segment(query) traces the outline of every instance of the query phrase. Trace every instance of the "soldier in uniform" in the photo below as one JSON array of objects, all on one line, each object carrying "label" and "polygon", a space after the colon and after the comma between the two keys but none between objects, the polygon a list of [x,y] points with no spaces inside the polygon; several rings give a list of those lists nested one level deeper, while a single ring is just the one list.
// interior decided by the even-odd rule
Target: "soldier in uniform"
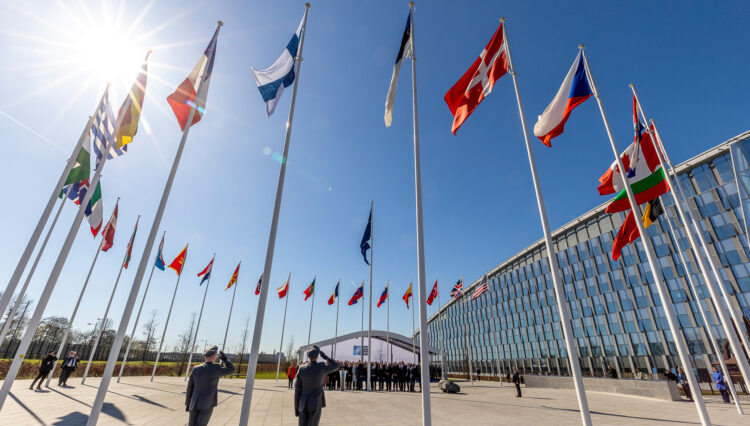
[{"label": "soldier in uniform", "polygon": [[[295,382],[294,409],[300,426],[317,426],[320,421],[322,410],[326,405],[323,386],[323,378],[332,372],[338,371],[340,365],[334,360],[332,360],[321,351],[317,346],[313,345],[307,352],[308,362],[299,366]],[[319,364],[317,361],[318,357],[323,358],[324,362]]]},{"label": "soldier in uniform", "polygon": [[[214,346],[205,351],[204,356],[205,363],[195,367],[192,371],[188,382],[185,401],[186,409],[189,413],[189,426],[204,426],[208,424],[214,408],[217,404],[217,394],[219,378],[223,376],[232,374],[234,371],[234,367],[232,363],[223,352],[219,351],[217,346]],[[220,358],[223,365],[215,364],[216,358]]]}]

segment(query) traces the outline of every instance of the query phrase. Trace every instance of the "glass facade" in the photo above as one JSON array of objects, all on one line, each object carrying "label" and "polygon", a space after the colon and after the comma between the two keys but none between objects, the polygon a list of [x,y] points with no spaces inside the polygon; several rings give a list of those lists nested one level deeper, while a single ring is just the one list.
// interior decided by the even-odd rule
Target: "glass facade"
[{"label": "glass facade", "polygon": [[[583,375],[603,376],[608,365],[616,369],[621,377],[632,377],[638,372],[651,374],[660,373],[680,363],[641,240],[626,247],[617,262],[611,259],[612,244],[626,213],[606,214],[602,205],[555,231],[553,236]],[[491,290],[472,302],[471,295],[475,283],[468,287],[464,296],[447,304],[429,320],[429,345],[443,350],[448,373],[466,373],[470,354],[473,369],[488,375],[514,367],[527,374],[569,374],[566,350],[544,242],[539,241],[488,272]],[[690,214],[697,218],[729,294],[745,316],[750,317],[750,254],[746,223],[750,207],[750,132],[746,132],[676,167],[688,204]],[[705,330],[698,306],[685,275],[690,274],[698,293],[709,310],[709,324],[722,347],[726,340],[692,253],[688,249],[688,240],[671,195],[662,196],[665,212],[647,231],[651,238],[683,333],[699,372],[717,360]],[[673,240],[665,214],[672,219],[676,234]],[[682,250],[688,265],[682,263],[678,249]],[[433,363],[440,364],[440,356],[433,356]]]}]

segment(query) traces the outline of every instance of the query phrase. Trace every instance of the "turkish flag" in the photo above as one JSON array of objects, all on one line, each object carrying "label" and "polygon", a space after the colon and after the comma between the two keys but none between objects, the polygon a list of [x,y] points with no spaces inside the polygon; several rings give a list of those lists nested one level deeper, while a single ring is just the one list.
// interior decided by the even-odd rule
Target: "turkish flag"
[{"label": "turkish flag", "polygon": [[501,23],[488,44],[471,66],[446,94],[444,98],[454,118],[451,131],[455,134],[464,121],[471,115],[485,97],[491,93],[494,83],[509,71],[506,48],[506,43],[504,37],[503,24]]},{"label": "turkish flag", "polygon": [[434,300],[438,295],[438,280],[436,280],[430,294],[429,295],[427,300],[426,301],[427,304],[430,305],[432,304]]}]

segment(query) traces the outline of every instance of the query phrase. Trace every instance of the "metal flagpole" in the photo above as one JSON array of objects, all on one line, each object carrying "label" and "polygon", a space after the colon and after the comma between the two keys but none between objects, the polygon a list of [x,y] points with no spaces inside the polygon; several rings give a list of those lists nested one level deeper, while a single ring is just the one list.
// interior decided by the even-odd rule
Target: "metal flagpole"
[{"label": "metal flagpole", "polygon": [[180,272],[178,275],[173,293],[173,295],[165,324],[154,364],[150,380],[152,383],[157,369],[160,356],[163,345],[165,338],[175,299],[179,284],[186,260],[188,254],[187,250],[189,243],[185,246],[185,255],[181,267]]},{"label": "metal flagpole", "polygon": [[563,331],[564,339],[573,378],[578,403],[583,425],[590,426],[592,422],[588,403],[582,379],[578,350],[573,333],[570,316],[570,309],[565,296],[565,292],[560,275],[557,255],[555,251],[545,205],[537,171],[531,143],[517,79],[517,74],[514,68],[507,35],[505,31],[504,18],[502,18],[503,34],[510,73],[512,77],[530,168],[538,206],[539,213],[547,251],[550,269]]},{"label": "metal flagpole", "polygon": [[[311,303],[311,307],[310,318],[308,336],[307,343],[308,347],[310,344],[311,334],[311,330],[313,315],[314,301],[316,292],[314,287],[313,290]],[[313,281],[314,283],[316,279],[316,276]]]},{"label": "metal flagpole", "polygon": [[[0,312],[5,312],[31,256],[41,234],[70,172],[77,163],[77,157],[84,141],[93,123],[94,116],[90,116],[88,121],[79,139],[66,163],[62,173],[50,196],[45,206],[34,230],[5,289],[0,299]],[[108,91],[110,84],[107,82],[107,88],[97,105],[95,111],[98,111],[102,104]],[[54,225],[54,223],[50,228],[50,233]],[[44,250],[41,247],[40,253]],[[29,273],[32,274],[33,270]]]},{"label": "metal flagpole", "polygon": [[472,385],[472,387],[474,383],[472,370],[473,368],[472,363],[471,352],[469,334],[469,328],[467,323],[465,326],[466,341],[467,349],[467,356],[469,371],[469,378]]},{"label": "metal flagpole", "polygon": [[500,332],[498,328],[496,335],[497,334],[498,355],[497,364],[500,387],[503,387],[503,378],[500,366],[501,342],[500,344]]},{"label": "metal flagpole", "polygon": [[[721,368],[731,392],[737,409],[740,415],[744,415],[743,409],[736,395],[736,391],[728,369],[721,353],[721,348],[717,342],[708,318],[708,304],[704,307],[698,293],[690,272],[688,268],[688,264],[683,252],[679,245],[678,239],[673,226],[672,220],[666,208],[664,214],[665,215],[674,244],[675,250],[678,251],[689,285],[692,295],[698,306],[700,314],[710,341],[716,355],[719,361]],[[697,258],[697,252],[691,247],[688,248],[692,251]],[[719,310],[714,304],[715,310]],[[679,201],[675,200],[676,204]]]},{"label": "metal flagpole", "polygon": [[[211,279],[212,271],[207,280],[207,285],[204,291],[204,296],[202,302],[198,320],[196,327],[195,333],[191,347],[191,351],[189,355],[188,361],[185,373],[185,381],[187,381],[191,368],[191,363],[194,352],[195,354],[197,343],[197,338],[200,325],[202,317],[202,313],[204,308],[206,298]],[[215,252],[211,262],[215,259]],[[242,359],[240,359],[241,364]],[[239,369],[238,372],[239,375]]]},{"label": "metal flagpole", "polygon": [[[123,258],[123,260],[110,296],[105,312],[103,316],[101,325],[93,346],[90,352],[90,355],[82,378],[81,385],[85,384],[86,379],[98,347],[101,338],[105,330],[108,313],[116,291],[125,263],[128,259],[128,248],[126,248],[126,252]],[[139,214],[134,228],[137,229],[138,223],[141,216]],[[83,292],[81,294],[82,297]],[[51,377],[47,380],[51,379]],[[102,242],[103,244],[103,237]]]},{"label": "metal flagpole", "polygon": [[[155,240],[179,164],[189,131],[192,126],[196,105],[193,104],[190,111],[170,172],[148,237],[144,249],[123,313],[109,358],[103,373],[94,403],[87,422],[87,426],[94,426],[97,422],[104,402],[119,353],[127,328],[130,317],[138,295],[147,264],[150,260],[151,250]],[[197,81],[196,94],[204,77],[205,67],[209,60],[203,62]],[[216,34],[224,23],[218,20]]]},{"label": "metal flagpole", "polygon": [[370,239],[370,272],[369,295],[368,305],[369,307],[368,332],[368,353],[367,357],[368,361],[367,370],[367,390],[371,391],[371,360],[372,348],[371,343],[372,321],[372,280],[374,257],[374,199],[371,202],[371,211],[372,219],[370,223],[371,238]]},{"label": "metal flagpole", "polygon": [[11,325],[12,320],[21,304],[37,266],[44,251],[54,228],[65,204],[65,198],[67,198],[67,192],[66,190],[60,205],[36,256],[24,283],[8,315],[0,333],[0,342],[4,342]]},{"label": "metal flagpole", "polygon": [[[287,290],[285,297],[285,307],[283,320],[282,325],[282,330],[279,351],[277,357],[277,362],[276,381],[278,381],[279,375],[281,356],[283,345],[284,334],[285,328],[285,323],[287,311],[289,297],[290,283],[290,278],[291,274],[290,272],[287,281],[288,285]],[[250,356],[252,357],[253,353],[251,352]],[[247,372],[248,376],[249,376],[250,372]],[[248,368],[250,365],[248,363]]]},{"label": "metal flagpole", "polygon": [[[88,273],[76,303],[72,314],[67,325],[60,344],[56,353],[56,356],[59,360],[63,352],[67,342],[67,338],[70,332],[83,296],[87,287],[88,283],[104,242],[102,237],[102,241],[97,245],[97,249]],[[47,377],[45,386],[48,387],[53,376],[57,363],[54,363]]]},{"label": "metal flagpole", "polygon": [[[336,297],[336,302],[337,306],[336,311],[336,316],[335,335],[334,342],[332,350],[334,360],[335,358],[336,360],[336,350],[338,334],[339,311],[340,298],[341,297],[337,296]],[[341,280],[340,278],[337,284],[337,288],[338,290],[339,286]]]},{"label": "metal flagpole", "polygon": [[[147,283],[141,303],[139,307],[131,333],[131,335],[122,361],[120,370],[118,376],[117,382],[119,383],[125,367],[125,365],[128,359],[130,349],[134,339],[137,327],[144,303],[149,290],[150,284],[155,268],[156,262],[154,261]],[[166,231],[163,231],[163,235],[162,239],[163,241]],[[209,279],[210,282],[210,276]],[[205,301],[205,295],[204,298]]]},{"label": "metal flagpole", "polygon": [[413,129],[414,151],[415,179],[416,220],[417,236],[418,272],[418,301],[420,321],[420,362],[421,384],[420,382],[422,406],[422,425],[431,425],[431,418],[429,364],[428,327],[425,296],[426,287],[425,275],[424,237],[423,226],[420,149],[419,144],[419,133],[416,64],[416,53],[414,25],[414,2],[409,2],[411,15],[410,24],[411,28],[410,35],[412,47],[411,58],[413,109]]},{"label": "metal flagpole", "polygon": [[[228,318],[224,339],[222,345],[222,351],[224,351],[230,323],[231,319],[236,292],[238,285],[238,277],[236,283],[235,281],[233,295]],[[238,265],[238,274],[239,276],[239,267],[241,264],[241,260]]]},{"label": "metal flagpole", "polygon": [[415,326],[414,311],[414,307],[412,304],[412,310],[411,308],[412,314],[412,343],[413,363],[415,363],[416,365],[417,360],[416,360],[415,339]]},{"label": "metal flagpole", "polygon": [[[21,366],[26,352],[34,336],[52,292],[69,253],[73,242],[77,234],[87,206],[95,191],[90,189],[86,194],[80,204],[79,208],[42,292],[23,336],[19,344],[0,391],[0,410],[1,410]],[[24,268],[48,217],[51,209],[54,205],[54,199],[51,198],[37,226],[39,232],[35,230],[14,275],[0,300],[0,308],[4,311],[17,284],[23,269],[18,270],[22,262]],[[104,155],[91,180],[90,188],[96,188],[108,156]],[[57,197],[70,169],[66,167],[66,172],[61,178],[58,186],[52,196]],[[86,128],[79,141],[79,146],[89,130],[94,117],[90,117]],[[108,97],[108,91],[105,92],[99,105]],[[108,143],[105,152],[109,152],[113,138]],[[76,157],[79,150],[75,149]],[[8,300],[3,300],[7,294]],[[15,278],[17,271],[19,276]],[[67,166],[71,167],[70,161]]]},{"label": "metal flagpole", "polygon": [[249,419],[255,375],[257,365],[260,340],[262,332],[267,298],[268,288],[273,260],[277,229],[287,163],[297,90],[300,77],[302,55],[306,33],[307,18],[310,4],[306,2],[299,49],[296,60],[296,69],[289,114],[288,118],[282,159],[281,163],[269,236],[259,299],[258,311],[255,324],[248,362],[248,368],[240,415],[239,426],[245,426],[249,423]]},{"label": "metal flagpole", "polygon": [[390,312],[390,299],[389,280],[386,285],[387,291],[387,301],[386,299],[387,307],[387,349],[388,353],[387,356],[388,362],[392,362],[392,348],[390,344],[389,335],[390,331],[389,326],[390,320],[389,322]]},{"label": "metal flagpole", "polygon": [[[699,386],[694,373],[689,353],[684,336],[681,332],[670,298],[668,290],[664,284],[660,266],[652,245],[651,237],[646,233],[641,220],[642,212],[636,201],[631,187],[624,173],[620,173],[620,177],[627,193],[632,211],[636,218],[635,222],[642,240],[650,267],[665,313],[680,358],[684,368],[686,377],[691,388],[696,390],[693,396],[697,411],[703,425],[710,425],[711,423]],[[625,170],[618,150],[600,97],[590,70],[583,45],[579,48],[582,53],[587,74],[594,96],[597,101],[603,121],[619,170]]]},{"label": "metal flagpole", "polygon": [[443,337],[441,332],[444,330],[440,326],[442,325],[442,321],[440,321],[441,312],[440,293],[438,288],[437,298],[438,304],[438,316],[436,319],[436,324],[438,331],[438,338],[440,346],[440,362],[441,368],[444,372],[444,354]]},{"label": "metal flagpole", "polygon": [[[693,236],[693,229],[688,221],[684,210],[679,198],[679,194],[675,194],[673,182],[666,168],[663,156],[664,148],[657,132],[654,133],[654,140],[660,148],[656,150],[660,163],[669,187],[673,189],[672,194],[679,216],[685,226],[685,231],[701,270],[706,286],[713,301],[725,334],[735,355],[745,383],[750,383],[750,366],[743,354],[742,346],[738,340],[730,319],[727,315],[723,301],[732,306],[731,301],[727,296],[725,286],[708,252],[701,251]],[[708,269],[700,252],[705,254],[714,272],[714,277],[724,296],[724,300],[717,294],[708,274]],[[636,92],[634,84],[630,84],[642,118],[646,120],[645,112],[643,110]],[[707,246],[700,228],[692,221],[698,231],[698,236],[703,249],[706,250]],[[675,173],[674,179],[681,195],[686,196]],[[715,346],[717,358],[721,358],[719,346]],[[739,332],[741,322],[737,322],[738,317],[734,317],[735,323]],[[652,132],[647,126],[647,132]],[[745,336],[740,330],[740,336]],[[671,172],[676,173],[673,168]],[[705,327],[709,327],[708,322]],[[749,347],[748,343],[744,343]]]}]

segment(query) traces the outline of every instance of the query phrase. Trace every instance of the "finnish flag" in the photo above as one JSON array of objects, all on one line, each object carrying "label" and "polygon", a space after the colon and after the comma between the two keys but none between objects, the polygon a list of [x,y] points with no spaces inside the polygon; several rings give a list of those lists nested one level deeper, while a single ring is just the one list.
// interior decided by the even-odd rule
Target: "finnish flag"
[{"label": "finnish flag", "polygon": [[295,72],[296,58],[300,42],[302,27],[304,21],[304,17],[293,36],[279,58],[268,68],[260,70],[250,67],[254,78],[262,97],[266,104],[266,111],[268,117],[273,113],[280,98],[285,88],[293,84],[295,77]]}]

